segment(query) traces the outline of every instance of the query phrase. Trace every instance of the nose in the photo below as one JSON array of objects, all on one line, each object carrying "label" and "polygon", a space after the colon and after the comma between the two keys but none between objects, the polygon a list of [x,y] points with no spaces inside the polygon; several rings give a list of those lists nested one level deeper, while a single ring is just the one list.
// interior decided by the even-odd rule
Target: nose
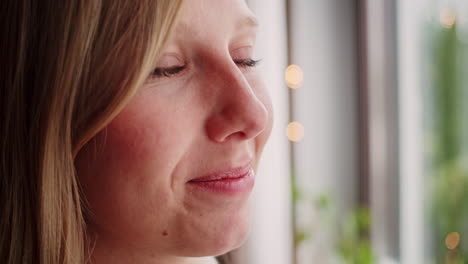
[{"label": "nose", "polygon": [[[209,116],[206,122],[206,131],[209,138],[214,141],[220,143],[234,138],[244,140],[254,138],[264,130],[267,124],[268,118],[268,112],[265,105],[248,82],[243,73],[233,62],[222,67],[218,67],[215,72],[217,77],[213,81],[210,86],[216,88],[215,106]],[[254,69],[245,69],[249,71]]]}]

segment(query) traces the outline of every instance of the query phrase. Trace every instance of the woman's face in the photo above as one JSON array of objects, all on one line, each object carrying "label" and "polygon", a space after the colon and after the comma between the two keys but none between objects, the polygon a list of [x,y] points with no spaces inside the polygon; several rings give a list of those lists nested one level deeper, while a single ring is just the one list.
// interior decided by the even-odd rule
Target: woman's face
[{"label": "woman's face", "polygon": [[88,232],[97,237],[97,248],[99,244],[118,249],[154,255],[181,256],[218,255],[241,245],[248,233],[248,198],[254,183],[255,173],[262,149],[270,133],[272,122],[271,104],[266,89],[254,67],[253,54],[256,31],[255,20],[243,0],[191,0],[184,2],[176,28],[152,75],[114,120],[79,152],[76,162],[79,179],[89,206]]}]

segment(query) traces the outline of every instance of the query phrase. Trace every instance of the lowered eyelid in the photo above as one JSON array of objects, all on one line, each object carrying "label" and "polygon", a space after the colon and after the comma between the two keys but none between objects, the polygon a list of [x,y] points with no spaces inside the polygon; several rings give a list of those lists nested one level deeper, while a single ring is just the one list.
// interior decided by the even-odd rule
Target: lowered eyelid
[{"label": "lowered eyelid", "polygon": [[237,48],[231,51],[230,53],[232,58],[235,59],[244,59],[249,58],[252,56],[252,52],[253,50],[251,46],[247,46],[245,47]]},{"label": "lowered eyelid", "polygon": [[181,66],[185,64],[183,60],[177,56],[175,55],[163,55],[158,61],[156,65],[156,67],[161,68],[169,68],[174,67]]}]

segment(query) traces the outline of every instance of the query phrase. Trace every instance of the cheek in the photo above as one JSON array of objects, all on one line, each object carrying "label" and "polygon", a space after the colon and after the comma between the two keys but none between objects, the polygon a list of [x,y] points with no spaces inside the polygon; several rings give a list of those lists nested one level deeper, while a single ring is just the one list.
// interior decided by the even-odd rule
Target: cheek
[{"label": "cheek", "polygon": [[134,164],[136,162],[151,159],[156,149],[161,149],[164,145],[165,136],[159,130],[165,125],[158,122],[149,122],[142,120],[137,120],[126,115],[119,116],[112,122],[106,128],[97,138],[100,145],[103,145],[104,152],[122,162]]},{"label": "cheek", "polygon": [[257,75],[249,78],[249,82],[255,93],[258,99],[264,106],[268,114],[268,118],[264,129],[261,134],[259,134],[255,140],[256,142],[256,151],[259,156],[263,148],[270,135],[273,125],[274,117],[274,113],[272,101],[269,93],[262,79]]},{"label": "cheek", "polygon": [[160,163],[155,156],[155,151],[161,143],[156,140],[158,133],[152,129],[152,133],[148,133],[151,129],[150,125],[146,124],[146,127],[142,127],[137,123],[133,123],[129,126],[123,118],[119,116],[93,139],[79,154],[76,164],[78,173],[87,197],[92,207],[97,207],[96,210],[101,212],[101,207],[105,207],[106,200],[114,200],[116,206],[129,207],[137,193],[136,190],[140,190],[139,194],[145,194],[141,190],[142,186],[149,186],[152,181],[161,181],[158,176],[164,174],[164,168],[160,168],[156,171],[157,166],[149,166],[149,161],[156,163]]},{"label": "cheek", "polygon": [[[92,214],[91,224],[113,233],[122,228],[129,230],[133,234],[142,236],[146,232],[160,232],[154,228],[160,227],[160,222],[165,220],[158,214],[154,214],[155,211],[165,210],[172,205],[169,203],[171,180],[171,173],[183,151],[184,141],[180,139],[177,131],[184,131],[176,128],[177,124],[166,117],[166,111],[160,109],[160,114],[156,115],[157,109],[139,107],[137,103],[126,107],[106,128],[93,138],[80,152],[76,160],[77,172]],[[179,142],[178,148],[174,148],[174,142]],[[133,225],[138,222],[138,226]]]},{"label": "cheek", "polygon": [[268,123],[266,128],[264,129],[268,131],[272,124],[273,120],[273,107],[271,97],[267,88],[263,80],[259,74],[255,69],[253,72],[246,74],[246,78],[252,89],[258,99],[265,107],[267,111],[268,115]]},{"label": "cheek", "polygon": [[144,163],[152,163],[156,168],[159,164],[163,168],[167,167],[173,164],[179,157],[188,143],[194,135],[194,119],[189,119],[186,114],[181,112],[182,107],[159,100],[156,95],[149,93],[144,93],[135,98],[125,108],[97,137],[98,144],[104,149],[104,154],[112,156],[113,161],[118,162],[122,165],[137,167]]},{"label": "cheek", "polygon": [[162,181],[169,181],[167,175],[175,165],[186,145],[179,132],[184,130],[179,123],[173,121],[175,117],[170,115],[168,110],[153,107],[140,97],[128,104],[124,110],[104,129],[96,136],[80,154],[86,161],[89,171],[84,175],[94,175],[95,180],[100,180],[104,184],[112,185],[121,182],[127,182],[123,189],[135,187],[127,183],[143,182],[152,183]]}]

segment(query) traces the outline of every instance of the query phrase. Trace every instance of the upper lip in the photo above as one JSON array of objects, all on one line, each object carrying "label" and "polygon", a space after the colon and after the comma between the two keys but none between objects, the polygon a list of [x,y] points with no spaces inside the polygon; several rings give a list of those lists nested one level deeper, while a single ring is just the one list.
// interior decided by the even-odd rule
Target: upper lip
[{"label": "upper lip", "polygon": [[250,162],[246,165],[232,168],[223,170],[220,170],[206,174],[203,176],[199,177],[189,180],[189,182],[201,182],[214,181],[226,179],[231,179],[243,177],[245,175],[252,169],[251,166]]}]

